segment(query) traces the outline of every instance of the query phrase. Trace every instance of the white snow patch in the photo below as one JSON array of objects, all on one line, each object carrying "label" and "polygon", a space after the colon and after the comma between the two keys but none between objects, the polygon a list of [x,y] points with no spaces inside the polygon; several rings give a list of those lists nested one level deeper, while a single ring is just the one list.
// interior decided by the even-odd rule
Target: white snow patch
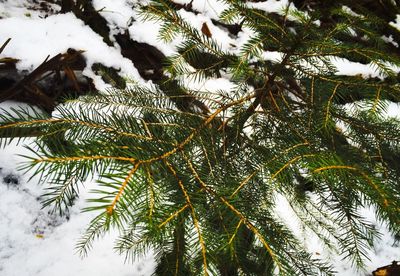
[{"label": "white snow patch", "polygon": [[268,1],[254,2],[250,2],[246,4],[249,6],[249,7],[259,9],[269,13],[276,12],[274,13],[279,13],[281,14],[290,4],[288,0],[281,0],[283,1],[275,0],[266,0]]},{"label": "white snow patch", "polygon": [[389,22],[390,25],[394,27],[398,30],[400,31],[400,14],[398,14],[397,13],[396,18],[394,22]]},{"label": "white snow patch", "polygon": [[400,104],[396,103],[389,103],[387,111],[387,116],[389,117],[396,118],[400,120]]},{"label": "white snow patch", "polygon": [[382,36],[382,39],[387,43],[389,43],[398,48],[399,47],[398,43],[394,40],[392,35],[388,36]]},{"label": "white snow patch", "polygon": [[75,245],[78,240],[95,214],[80,213],[80,208],[84,206],[87,193],[81,193],[81,198],[71,210],[69,220],[48,213],[48,208],[42,209],[37,197],[44,192],[35,182],[26,183],[27,176],[16,174],[20,183],[16,185],[7,185],[2,178],[14,172],[15,153],[28,153],[13,144],[1,150],[0,193],[0,241],[0,275],[14,276],[27,275],[35,276],[70,275],[89,275],[106,276],[115,274],[120,275],[151,275],[154,266],[154,262],[151,256],[145,258],[133,264],[124,264],[124,258],[116,253],[113,248],[113,242],[116,237],[117,232],[113,231],[108,235],[95,243],[93,249],[86,258],[81,259],[76,253]]},{"label": "white snow patch", "polygon": [[284,54],[280,52],[274,51],[265,51],[262,53],[262,57],[264,60],[268,60],[273,62],[278,63],[281,61],[282,61]]},{"label": "white snow patch", "polygon": [[223,78],[208,78],[204,81],[198,82],[200,81],[194,81],[187,78],[187,79],[184,80],[184,86],[188,88],[194,90],[210,92],[216,92],[220,90],[226,91],[230,91],[234,89],[235,86],[236,85],[227,79]]},{"label": "white snow patch", "polygon": [[127,0],[115,0],[111,1],[107,0],[93,0],[92,3],[95,10],[99,11],[100,15],[106,19],[111,25],[111,27],[118,28],[123,28],[121,29],[127,28],[130,21],[133,20],[134,13],[133,10],[134,2]]},{"label": "white snow patch", "polygon": [[48,7],[48,11],[43,10],[43,8],[41,9],[33,8],[39,6],[31,0],[30,1],[22,0],[2,0],[0,6],[0,18],[19,17],[24,17],[36,19],[45,17],[53,12],[56,12],[60,10],[59,6],[55,4],[52,4],[46,1],[45,5]]},{"label": "white snow patch", "polygon": [[174,2],[184,5],[184,4],[188,5],[191,1],[192,5],[193,10],[197,11],[210,18],[215,19],[219,19],[219,15],[228,7],[227,4],[222,1],[214,0],[196,0],[190,1],[186,0],[177,0]]},{"label": "white snow patch", "polygon": [[369,64],[364,64],[356,62],[352,62],[348,60],[347,59],[334,57],[330,60],[337,69],[336,75],[341,75],[354,76],[358,75],[362,76],[366,78],[375,77],[380,77],[379,72],[377,72],[373,66]]},{"label": "white snow patch", "polygon": [[136,41],[149,44],[155,47],[159,50],[165,55],[168,56],[176,54],[176,46],[182,41],[179,37],[175,39],[170,43],[164,43],[159,37],[159,33],[161,26],[153,21],[136,21],[131,24],[128,30],[131,38]]},{"label": "white snow patch", "polygon": [[342,10],[346,13],[355,17],[362,17],[360,18],[364,17],[360,15],[355,12],[349,7],[345,5],[343,5],[342,8]]},{"label": "white snow patch", "polygon": [[46,59],[49,54],[52,57],[60,53],[66,52],[68,48],[85,51],[83,54],[86,59],[87,67],[83,72],[87,77],[94,77],[91,67],[94,63],[99,62],[106,66],[121,69],[121,75],[129,76],[136,79],[142,79],[131,61],[123,57],[118,49],[109,46],[103,42],[102,38],[71,13],[65,14],[53,15],[43,19],[21,18],[7,18],[0,21],[0,37],[5,39],[10,38],[12,39],[0,56],[6,56],[21,59],[17,64],[17,70],[26,70],[31,71],[42,63]]}]

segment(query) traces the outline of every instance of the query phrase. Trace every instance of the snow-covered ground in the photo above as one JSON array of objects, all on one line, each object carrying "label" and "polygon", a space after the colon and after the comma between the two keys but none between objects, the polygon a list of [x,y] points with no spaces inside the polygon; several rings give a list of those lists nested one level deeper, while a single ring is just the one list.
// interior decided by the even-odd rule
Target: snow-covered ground
[{"label": "snow-covered ground", "polygon": [[[49,214],[48,209],[42,209],[39,198],[44,189],[35,183],[35,179],[27,183],[28,175],[23,175],[15,169],[23,159],[16,154],[27,154],[22,145],[13,143],[0,150],[0,275],[9,276],[22,276],[81,275],[90,276],[123,275],[150,275],[154,267],[154,259],[150,256],[133,264],[124,262],[124,258],[114,252],[112,243],[116,233],[112,233],[97,242],[87,258],[82,259],[76,254],[74,247],[91,218],[95,214],[81,213],[80,209],[85,205],[87,191],[83,188],[79,200],[72,208],[68,219]],[[85,50],[84,55],[87,61],[87,67],[83,73],[87,76],[93,78],[98,89],[107,87],[99,76],[95,75],[90,68],[94,62],[100,62],[104,65],[121,69],[121,73],[136,80],[142,80],[132,62],[122,56],[117,47],[110,47],[103,42],[102,38],[71,13],[62,15],[32,10],[33,1],[15,0],[0,0],[0,46],[8,37],[13,38],[1,55],[20,59],[18,69],[31,70],[40,64],[49,55],[53,56],[70,48]],[[195,15],[182,11],[182,16],[190,18],[190,23],[200,26],[205,21],[226,50],[233,50],[231,44],[241,45],[249,35],[245,32],[241,33],[235,41],[224,32],[212,24],[210,18],[216,18],[223,8],[222,4],[213,0],[194,0],[193,7],[204,13]],[[120,28],[126,28],[133,17],[137,16],[132,10],[132,0],[93,0],[95,9],[102,10],[102,15],[106,18],[113,33]],[[378,226],[383,234],[381,240],[376,243],[376,249],[370,253],[371,260],[365,270],[370,272],[378,267],[389,264],[394,259],[400,260],[400,248],[385,228],[377,222],[370,211],[366,211],[365,216]],[[173,46],[164,44],[157,39],[158,26],[150,22],[135,21],[129,27],[131,36],[138,41],[152,44],[165,54],[170,54],[174,52]],[[306,243],[315,255],[325,255],[337,265],[338,274],[347,276],[360,275],[350,268],[350,264],[334,254],[329,255],[323,247],[305,234]],[[373,74],[367,67],[338,61],[339,70],[348,74]],[[200,85],[192,84],[197,88],[215,89],[212,85],[228,86],[229,82],[223,78]],[[268,0],[258,8],[268,7],[279,11],[287,1]],[[282,216],[293,222],[292,227],[299,227],[290,219],[292,215],[284,201],[280,201],[282,205],[278,209],[282,211]],[[400,116],[398,105],[390,105],[389,116]],[[0,103],[0,107],[8,107],[14,103]],[[183,4],[190,1],[175,1]],[[87,183],[88,190],[93,183]],[[54,12],[59,8],[54,5]]]},{"label": "snow-covered ground", "polygon": [[72,207],[68,218],[62,218],[55,214],[50,214],[47,208],[42,209],[39,197],[43,192],[42,187],[33,181],[27,182],[27,175],[22,175],[15,170],[17,166],[23,159],[15,154],[27,154],[26,150],[20,145],[13,143],[0,151],[0,275],[5,276],[37,276],[63,275],[67,276],[74,275],[96,275],[100,276],[117,275],[125,276],[144,275],[151,275],[154,266],[152,256],[132,264],[128,263],[124,264],[124,258],[115,253],[113,249],[113,241],[117,234],[112,232],[94,246],[93,254],[83,259],[76,255],[75,244],[94,214],[79,212],[85,203],[86,194],[84,189],[77,203]]}]

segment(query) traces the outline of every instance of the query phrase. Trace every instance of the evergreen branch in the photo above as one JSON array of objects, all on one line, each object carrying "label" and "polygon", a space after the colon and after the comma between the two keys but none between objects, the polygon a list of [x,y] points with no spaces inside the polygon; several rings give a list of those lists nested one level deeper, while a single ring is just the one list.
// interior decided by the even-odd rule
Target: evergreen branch
[{"label": "evergreen branch", "polygon": [[380,87],[378,87],[376,94],[375,101],[374,99],[373,105],[371,109],[371,113],[375,113],[379,102],[380,100],[381,93],[382,89],[381,85]]},{"label": "evergreen branch", "polygon": [[249,181],[259,173],[259,171],[265,166],[260,166],[259,168],[249,175],[239,183],[239,185],[236,189],[230,196],[231,199],[235,197],[235,196]]},{"label": "evergreen branch", "polygon": [[345,169],[352,170],[356,171],[357,169],[353,167],[349,166],[341,165],[330,165],[332,166],[327,166],[316,169],[312,172],[317,173],[327,170],[336,169]]},{"label": "evergreen branch", "polygon": [[[288,200],[289,205],[300,221],[302,221],[306,227],[307,227],[331,250],[335,248],[332,240],[332,236],[336,241],[340,240],[340,237],[335,228],[339,228],[339,225],[330,225],[325,221],[326,215],[319,217],[311,211],[309,209],[303,202],[299,203],[297,198],[290,199],[292,200]],[[314,206],[313,206],[316,211],[319,211],[319,214],[321,214],[320,210]],[[327,233],[322,233],[321,228],[326,230]],[[307,215],[312,218],[311,222],[307,216]],[[298,206],[294,206],[294,204],[298,204]]]},{"label": "evergreen branch", "polygon": [[139,160],[132,158],[116,156],[74,156],[72,157],[64,157],[46,158],[34,159],[33,162],[36,163],[41,163],[45,162],[52,163],[63,163],[80,161],[84,161],[89,160],[89,161],[100,160],[104,160],[106,159],[118,161],[124,161],[134,163]]},{"label": "evergreen branch", "polygon": [[[257,26],[269,27],[275,30],[279,33],[286,34],[286,31],[269,17],[264,14],[260,11],[256,9],[249,8],[244,4],[240,2],[234,1],[228,1],[235,9],[239,11],[244,20],[251,26],[258,29]],[[263,23],[260,24],[259,20],[263,20]]]},{"label": "evergreen branch", "polygon": [[359,174],[367,181],[367,183],[375,189],[381,197],[383,206],[388,207],[390,203],[391,204],[387,198],[387,197],[380,187],[364,172],[356,168],[351,166],[341,165],[330,165],[332,166],[327,166],[318,168],[313,171],[313,173],[319,173],[328,170],[343,169],[357,172]]},{"label": "evergreen branch", "polygon": [[[60,183],[51,183],[51,187],[47,188],[47,192],[41,196],[45,198],[42,202],[43,206],[48,206],[54,204],[54,210],[58,209],[59,213],[63,215],[62,204],[67,207],[72,205],[74,200],[78,193],[77,182],[79,181],[75,176],[65,180]],[[52,187],[57,184],[59,184],[55,187]]]},{"label": "evergreen branch", "polygon": [[[356,256],[352,258],[356,261],[357,266],[361,267],[365,266],[364,265],[363,257],[364,259],[367,255],[367,254],[363,248],[359,241],[356,237],[359,236],[357,232],[358,232],[351,217],[349,216],[347,221],[347,225],[345,226],[349,226],[351,234],[352,241],[351,245],[352,243],[354,246],[354,251],[356,254]],[[346,243],[346,241],[343,242]]]},{"label": "evergreen branch", "polygon": [[147,177],[146,181],[147,180],[149,184],[150,196],[149,216],[151,218],[153,214],[154,210],[155,200],[154,181],[154,180],[151,174],[150,170],[148,166],[145,166]]},{"label": "evergreen branch", "polygon": [[89,123],[84,121],[79,120],[65,119],[59,119],[58,123],[59,122],[62,122],[74,124],[78,124],[84,126],[90,127],[91,128],[100,129],[111,133],[114,134],[125,136],[148,141],[153,139],[154,138],[145,136],[139,135],[137,135],[133,133],[122,132],[110,127],[93,123]]},{"label": "evergreen branch", "polygon": [[274,261],[274,262],[278,267],[279,271],[283,271],[281,265],[280,261],[279,261],[275,252],[274,252],[269,244],[257,229],[247,218],[223,197],[220,197],[220,200],[240,218],[250,231],[252,231],[263,245]]},{"label": "evergreen branch", "polygon": [[330,107],[332,103],[334,97],[335,97],[337,90],[341,83],[337,83],[327,103],[326,111],[325,116],[325,120],[324,125],[326,129],[329,118]]},{"label": "evergreen branch", "polygon": [[113,214],[115,207],[119,200],[126,187],[131,179],[139,168],[141,164],[141,162],[136,162],[133,167],[129,172],[121,186],[117,194],[112,202],[109,207],[106,208],[107,214],[111,216]]},{"label": "evergreen branch", "polygon": [[254,94],[251,94],[244,97],[225,105],[217,110],[213,113],[205,120],[204,120],[202,124],[174,148],[171,150],[162,154],[162,155],[151,158],[147,160],[143,160],[143,163],[149,163],[160,160],[163,160],[181,150],[195,137],[198,132],[207,126],[222,112],[233,106],[240,104],[254,97]]},{"label": "evergreen branch", "polygon": [[[202,137],[200,137],[201,147],[202,145],[202,150],[204,154],[205,159],[206,159],[210,174],[215,178],[213,167],[212,168],[211,162],[209,157],[209,153],[208,155],[207,150],[204,142]],[[214,159],[216,159],[215,157],[214,155]]]},{"label": "evergreen branch", "polygon": [[[18,127],[47,125],[54,124],[64,124],[62,123],[77,124],[82,126],[86,126],[92,128],[99,129],[115,134],[139,139],[144,140],[153,140],[153,138],[140,135],[137,135],[133,133],[121,132],[116,129],[102,125],[75,119],[71,119],[53,118],[54,119],[35,120],[6,124],[0,126],[0,129],[10,129]],[[38,135],[41,136],[41,134]]]},{"label": "evergreen branch", "polygon": [[382,83],[378,83],[378,84],[367,82],[363,79],[362,80],[362,81],[353,82],[344,80],[339,80],[334,78],[330,78],[326,76],[315,73],[310,72],[294,64],[289,62],[288,65],[298,70],[303,74],[309,76],[310,78],[314,78],[336,84],[340,84],[344,86],[364,87],[379,88],[379,87],[384,88],[393,89],[399,91],[399,88],[393,85],[386,84]]},{"label": "evergreen branch", "polygon": [[164,164],[165,163],[167,167],[176,179],[181,190],[184,195],[187,204],[191,210],[191,215],[193,220],[194,226],[197,232],[199,241],[201,247],[203,260],[204,274],[204,275],[208,276],[207,267],[206,248],[202,234],[200,229],[198,220],[196,216],[194,207],[191,202],[190,198],[182,182],[178,176],[176,171],[170,163],[166,160],[164,160]]},{"label": "evergreen branch", "polygon": [[263,245],[272,258],[279,269],[279,271],[282,271],[281,265],[275,253],[267,242],[254,225],[248,220],[246,216],[239,211],[223,197],[216,194],[200,177],[194,167],[192,163],[188,158],[183,151],[182,155],[186,162],[189,168],[192,172],[196,179],[204,190],[220,200],[246,225],[248,229],[254,233]]},{"label": "evergreen branch", "polygon": [[232,243],[236,236],[240,227],[243,223],[242,219],[241,221],[240,219],[239,222],[236,227],[234,232],[231,237],[228,243],[229,246],[231,243]]},{"label": "evergreen branch", "polygon": [[180,17],[177,12],[170,7],[166,2],[162,0],[158,0],[156,4],[160,4],[160,8],[154,5],[149,5],[141,9],[148,14],[151,13],[155,16],[155,19],[165,18],[175,25],[179,31],[181,33],[189,39],[192,39],[210,52],[218,56],[222,54],[218,46],[211,42],[205,35],[201,35],[197,30],[193,28]]},{"label": "evergreen branch", "polygon": [[36,120],[21,122],[12,123],[1,125],[0,128],[1,129],[13,128],[23,126],[30,126],[39,124],[53,123],[57,123],[63,121],[59,119],[44,119],[42,120]]},{"label": "evergreen branch", "polygon": [[305,154],[307,155],[303,155],[297,156],[293,158],[287,162],[280,168],[274,173],[271,175],[270,180],[272,180],[276,178],[282,171],[292,164],[301,159],[305,157],[312,157],[316,155],[314,154]]},{"label": "evergreen branch", "polygon": [[162,228],[164,226],[170,221],[175,218],[182,212],[187,208],[191,206],[187,203],[184,206],[169,216],[169,217],[157,226],[160,228]]},{"label": "evergreen branch", "polygon": [[105,217],[103,212],[92,220],[84,235],[78,242],[75,248],[78,252],[81,257],[83,257],[87,256],[88,252],[92,247],[94,239],[99,238],[99,237],[106,232],[107,228],[107,222],[108,220],[106,216]]},{"label": "evergreen branch", "polygon": [[[255,176],[256,176],[258,172],[269,164],[274,161],[282,155],[286,154],[300,146],[307,146],[310,144],[307,142],[305,143],[300,143],[290,147],[281,152],[281,155],[279,156],[278,155],[274,157],[265,164],[264,164],[260,166],[253,172],[240,182],[239,186],[236,189],[230,196],[232,200],[238,192]],[[287,166],[301,158],[303,156],[298,156],[291,162],[289,162],[272,176],[271,179],[275,178],[277,174],[278,174]]]}]

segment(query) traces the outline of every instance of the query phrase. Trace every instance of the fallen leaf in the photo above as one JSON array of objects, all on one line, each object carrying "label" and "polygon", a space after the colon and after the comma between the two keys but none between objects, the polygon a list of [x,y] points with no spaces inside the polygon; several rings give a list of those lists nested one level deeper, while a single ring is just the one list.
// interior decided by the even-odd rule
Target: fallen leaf
[{"label": "fallen leaf", "polygon": [[201,30],[203,34],[210,38],[212,37],[211,31],[210,30],[205,21],[202,25],[202,26]]}]

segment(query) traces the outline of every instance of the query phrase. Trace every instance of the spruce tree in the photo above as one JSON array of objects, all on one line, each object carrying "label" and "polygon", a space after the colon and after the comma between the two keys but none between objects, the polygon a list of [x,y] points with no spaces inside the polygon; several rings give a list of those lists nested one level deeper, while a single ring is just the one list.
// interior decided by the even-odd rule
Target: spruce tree
[{"label": "spruce tree", "polygon": [[[332,265],[311,255],[301,240],[299,233],[294,233],[276,211],[277,200],[285,198],[304,228],[312,232],[329,248],[336,248],[358,268],[362,270],[368,250],[379,235],[375,227],[363,217],[362,208],[372,205],[379,220],[386,223],[393,234],[400,232],[400,134],[400,120],[385,117],[388,102],[398,102],[400,89],[396,70],[400,65],[398,54],[382,35],[388,23],[359,5],[350,11],[339,4],[321,4],[331,1],[295,1],[279,14],[262,12],[239,0],[225,0],[228,7],[221,15],[220,21],[225,27],[248,28],[253,34],[237,52],[223,50],[210,34],[195,28],[182,18],[180,11],[184,6],[165,0],[154,0],[140,7],[144,20],[157,20],[162,26],[160,36],[166,43],[178,36],[184,37],[175,54],[165,61],[164,74],[169,76],[157,85],[133,84],[124,89],[113,89],[97,95],[84,96],[59,106],[50,118],[32,109],[19,109],[1,113],[0,133],[18,133],[22,129],[33,128],[38,135],[24,168],[51,184],[44,196],[44,205],[53,205],[55,211],[64,212],[79,194],[80,183],[91,177],[97,178],[96,187],[86,210],[98,213],[76,247],[85,256],[94,242],[111,228],[119,228],[120,234],[114,247],[129,259],[139,257],[150,250],[155,253],[157,264],[154,275],[334,275]],[[235,85],[228,91],[209,92],[192,90],[184,86],[184,78],[199,80],[223,76]],[[374,66],[376,77],[338,75],[333,61],[341,58]],[[271,51],[278,51],[283,57],[277,61],[267,60]]]}]

